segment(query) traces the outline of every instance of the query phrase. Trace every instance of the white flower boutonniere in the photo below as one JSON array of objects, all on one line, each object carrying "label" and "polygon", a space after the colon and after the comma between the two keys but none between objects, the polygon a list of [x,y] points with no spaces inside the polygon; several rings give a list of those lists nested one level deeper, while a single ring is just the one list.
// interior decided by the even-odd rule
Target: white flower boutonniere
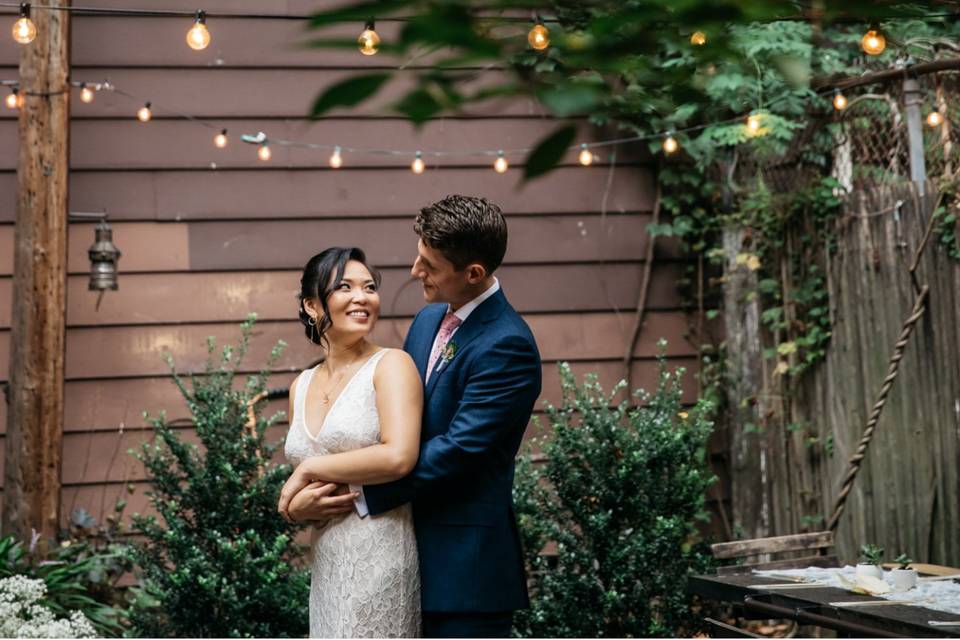
[{"label": "white flower boutonniere", "polygon": [[455,342],[450,341],[445,347],[441,355],[442,365],[444,366],[450,362],[455,355],[457,350],[457,346]]}]

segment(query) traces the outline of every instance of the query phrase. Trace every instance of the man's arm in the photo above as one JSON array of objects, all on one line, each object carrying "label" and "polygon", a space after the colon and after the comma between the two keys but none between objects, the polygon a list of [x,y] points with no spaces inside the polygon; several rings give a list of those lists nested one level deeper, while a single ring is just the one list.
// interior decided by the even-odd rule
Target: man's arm
[{"label": "man's arm", "polygon": [[412,472],[400,480],[385,484],[364,486],[364,494],[371,513],[382,513],[410,501],[416,494],[430,491],[473,472],[493,455],[501,443],[513,434],[507,426],[517,421],[518,415],[529,416],[541,388],[541,363],[535,345],[519,336],[509,336],[495,343],[476,365],[480,368],[470,374],[461,400],[447,432],[422,443],[418,463]]}]

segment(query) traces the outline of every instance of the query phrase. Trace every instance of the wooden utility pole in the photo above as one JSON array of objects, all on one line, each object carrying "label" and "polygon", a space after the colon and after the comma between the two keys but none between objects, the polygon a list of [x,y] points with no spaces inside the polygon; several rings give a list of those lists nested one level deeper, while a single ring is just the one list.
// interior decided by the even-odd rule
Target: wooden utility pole
[{"label": "wooden utility pole", "polygon": [[53,538],[58,531],[64,397],[64,373],[68,199],[69,101],[69,56],[70,12],[47,9],[43,6],[68,6],[68,2],[42,0],[34,3],[30,16],[37,28],[36,38],[29,44],[20,45],[20,93],[25,97],[19,116],[18,195],[15,234],[8,421],[5,448],[3,532],[29,540],[33,529],[45,539]]}]

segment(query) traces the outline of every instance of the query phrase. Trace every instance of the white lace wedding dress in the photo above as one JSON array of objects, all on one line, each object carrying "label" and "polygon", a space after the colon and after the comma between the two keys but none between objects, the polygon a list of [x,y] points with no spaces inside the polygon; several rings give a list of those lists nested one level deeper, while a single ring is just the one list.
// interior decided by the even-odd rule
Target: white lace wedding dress
[{"label": "white lace wedding dress", "polygon": [[[330,638],[357,637],[416,637],[420,635],[421,614],[420,580],[411,509],[409,504],[380,515],[361,518],[355,512],[333,520],[314,532],[312,543],[312,574],[309,607],[310,636]],[[316,368],[305,370],[296,383],[294,412],[285,445],[285,456],[295,466],[308,457],[337,453],[373,445],[379,441],[380,432],[373,377],[377,364],[388,350],[384,349],[373,355],[360,367],[335,400],[316,436],[312,437],[305,424],[311,420],[305,415],[306,393]]]}]

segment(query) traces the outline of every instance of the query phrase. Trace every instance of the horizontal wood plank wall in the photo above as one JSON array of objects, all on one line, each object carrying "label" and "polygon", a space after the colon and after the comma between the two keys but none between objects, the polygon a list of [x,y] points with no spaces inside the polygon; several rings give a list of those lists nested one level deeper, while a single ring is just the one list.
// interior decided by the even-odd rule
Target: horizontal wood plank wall
[{"label": "horizontal wood plank wall", "polygon": [[[352,50],[325,52],[302,46],[310,37],[299,20],[211,18],[212,45],[204,52],[189,51],[183,40],[190,19],[76,16],[73,25],[73,80],[93,82],[108,80],[120,90],[153,102],[154,120],[144,125],[134,119],[140,100],[101,90],[92,105],[73,100],[70,198],[72,211],[108,211],[121,257],[120,291],[107,293],[97,311],[95,294],[86,290],[92,223],[70,225],[63,519],[79,506],[101,518],[131,481],[136,488],[129,511],[145,510],[143,468],[127,452],[151,435],[142,413],[164,410],[192,438],[189,415],[169,377],[161,355],[169,350],[182,371],[202,368],[205,336],[214,335],[221,344],[237,339],[239,322],[251,311],[261,318],[247,367],[256,371],[277,339],[290,343],[270,386],[284,386],[317,356],[295,318],[299,270],[311,255],[331,245],[360,245],[383,271],[383,316],[375,335],[384,345],[397,346],[423,298],[408,272],[416,242],[411,220],[418,208],[451,193],[482,194],[499,203],[507,216],[511,240],[504,267],[498,272],[507,295],[534,328],[544,359],[544,401],[560,401],[556,362],[570,360],[577,375],[595,371],[608,388],[623,376],[621,357],[631,326],[642,270],[654,184],[642,150],[622,151],[614,162],[605,151],[592,168],[579,167],[572,152],[553,174],[520,188],[521,155],[509,158],[514,169],[502,177],[491,170],[489,157],[427,158],[428,172],[415,177],[408,168],[414,150],[529,147],[557,126],[532,99],[494,100],[416,129],[384,108],[411,85],[412,74],[401,73],[370,103],[313,122],[305,117],[318,92],[362,69],[397,67],[402,61],[383,55],[367,58]],[[683,269],[674,243],[660,242],[649,298],[650,313],[635,351],[634,380],[649,388],[655,383],[657,339],[666,337],[671,365],[697,368],[675,284]],[[8,376],[17,143],[15,112],[0,111],[0,381]],[[272,162],[262,164],[238,136],[259,131],[271,136],[345,146],[409,148],[411,156],[370,156],[345,153],[343,169],[329,170],[326,153],[274,145]],[[317,3],[296,1],[218,0],[205,4],[206,11],[307,15]],[[212,146],[212,131],[177,118],[177,112],[202,116],[229,130],[230,142],[224,151]],[[18,50],[9,38],[0,38],[0,78],[16,79]],[[502,71],[475,69],[475,87],[490,86]],[[384,20],[377,29],[387,39],[402,25]],[[193,11],[196,7],[172,0],[163,7]],[[695,398],[696,382],[687,376],[685,397]],[[0,439],[6,427],[6,406],[0,403]],[[345,25],[338,32],[352,37],[361,26]],[[409,69],[430,65],[430,56],[416,60]],[[126,6],[119,0],[101,0],[97,6]],[[270,410],[285,410],[284,402],[273,402]]]}]

